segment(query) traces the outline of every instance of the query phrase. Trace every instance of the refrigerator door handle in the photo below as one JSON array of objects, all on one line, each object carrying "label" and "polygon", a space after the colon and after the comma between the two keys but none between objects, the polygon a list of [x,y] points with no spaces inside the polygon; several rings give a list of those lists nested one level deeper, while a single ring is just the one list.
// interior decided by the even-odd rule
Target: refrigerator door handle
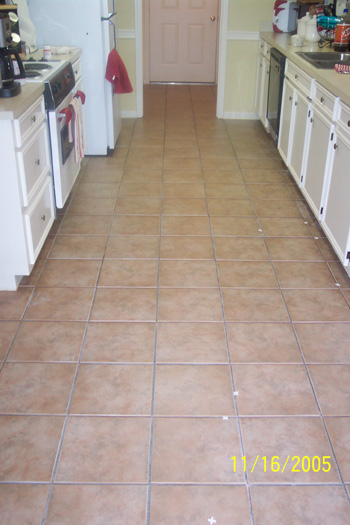
[{"label": "refrigerator door handle", "polygon": [[101,21],[110,21],[112,17],[113,18],[117,13],[115,7],[115,0],[113,0],[113,4],[112,13],[109,13],[107,17],[101,17]]}]

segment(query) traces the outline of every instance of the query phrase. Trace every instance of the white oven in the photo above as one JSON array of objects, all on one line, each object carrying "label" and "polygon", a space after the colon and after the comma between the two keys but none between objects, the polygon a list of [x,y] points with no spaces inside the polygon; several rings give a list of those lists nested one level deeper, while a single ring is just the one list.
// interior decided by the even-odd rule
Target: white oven
[{"label": "white oven", "polygon": [[[37,67],[48,65],[52,70],[41,71],[42,77],[33,75],[26,80],[44,82],[45,86],[44,95],[49,131],[53,178],[56,204],[57,208],[63,208],[66,202],[80,169],[81,161],[75,154],[76,138],[70,124],[68,115],[72,112],[70,106],[74,97],[80,96],[76,93],[82,91],[81,76],[79,77],[79,67],[74,67],[69,63],[60,61],[60,63],[54,62],[45,63],[39,62]],[[26,70],[27,77],[30,70],[35,64],[26,63]],[[84,131],[84,123],[83,112],[81,112],[82,123],[81,127]],[[74,78],[77,74],[77,82]],[[73,111],[73,118],[76,116]]]}]

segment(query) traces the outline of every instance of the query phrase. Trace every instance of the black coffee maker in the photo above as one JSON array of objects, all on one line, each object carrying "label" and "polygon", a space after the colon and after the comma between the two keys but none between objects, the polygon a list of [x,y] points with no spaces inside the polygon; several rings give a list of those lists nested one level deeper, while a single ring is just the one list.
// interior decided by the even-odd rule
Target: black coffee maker
[{"label": "black coffee maker", "polygon": [[11,20],[7,14],[0,14],[0,67],[2,83],[2,87],[0,89],[0,98],[9,98],[18,95],[21,91],[21,85],[19,82],[15,82],[15,74],[13,61],[12,57],[14,56],[20,71],[20,76],[24,78],[25,74],[22,62],[18,53],[16,50],[11,48],[12,40]]}]

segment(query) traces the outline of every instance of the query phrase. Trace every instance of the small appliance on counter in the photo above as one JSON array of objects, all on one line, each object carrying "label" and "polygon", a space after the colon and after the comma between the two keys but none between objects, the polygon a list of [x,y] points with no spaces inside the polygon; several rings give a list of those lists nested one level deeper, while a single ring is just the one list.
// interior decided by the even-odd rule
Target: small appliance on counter
[{"label": "small appliance on counter", "polygon": [[0,68],[2,80],[2,86],[0,90],[0,98],[9,98],[18,95],[21,91],[21,85],[19,82],[15,82],[15,72],[12,57],[13,55],[15,57],[20,72],[20,76],[24,78],[25,74],[22,62],[18,53],[15,49],[11,48],[12,40],[11,22],[9,16],[6,14],[0,14]]},{"label": "small appliance on counter", "polygon": [[273,32],[280,33],[287,32],[287,33],[295,31],[297,27],[297,21],[299,9],[297,3],[290,0],[276,0],[274,7],[273,16]]}]

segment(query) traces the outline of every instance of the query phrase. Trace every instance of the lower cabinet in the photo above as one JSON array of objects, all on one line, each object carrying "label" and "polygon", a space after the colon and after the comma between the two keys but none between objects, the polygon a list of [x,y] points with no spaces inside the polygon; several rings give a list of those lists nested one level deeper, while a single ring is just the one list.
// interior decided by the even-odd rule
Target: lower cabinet
[{"label": "lower cabinet", "polygon": [[336,131],[335,136],[332,163],[326,197],[326,203],[323,221],[323,227],[326,234],[332,244],[334,249],[344,266],[348,266],[350,262],[350,175],[349,171],[350,161],[350,135],[343,134],[341,131]]},{"label": "lower cabinet", "polygon": [[291,144],[289,162],[289,169],[294,178],[299,186],[303,186],[305,166],[305,157],[308,149],[310,130],[308,121],[308,117],[311,107],[309,99],[300,92],[295,89],[294,98],[294,125],[291,140]]},{"label": "lower cabinet", "polygon": [[290,153],[290,139],[293,132],[292,119],[293,113],[293,109],[294,87],[288,79],[285,79],[284,83],[282,100],[279,136],[278,149],[281,156],[287,166],[289,165]]}]

